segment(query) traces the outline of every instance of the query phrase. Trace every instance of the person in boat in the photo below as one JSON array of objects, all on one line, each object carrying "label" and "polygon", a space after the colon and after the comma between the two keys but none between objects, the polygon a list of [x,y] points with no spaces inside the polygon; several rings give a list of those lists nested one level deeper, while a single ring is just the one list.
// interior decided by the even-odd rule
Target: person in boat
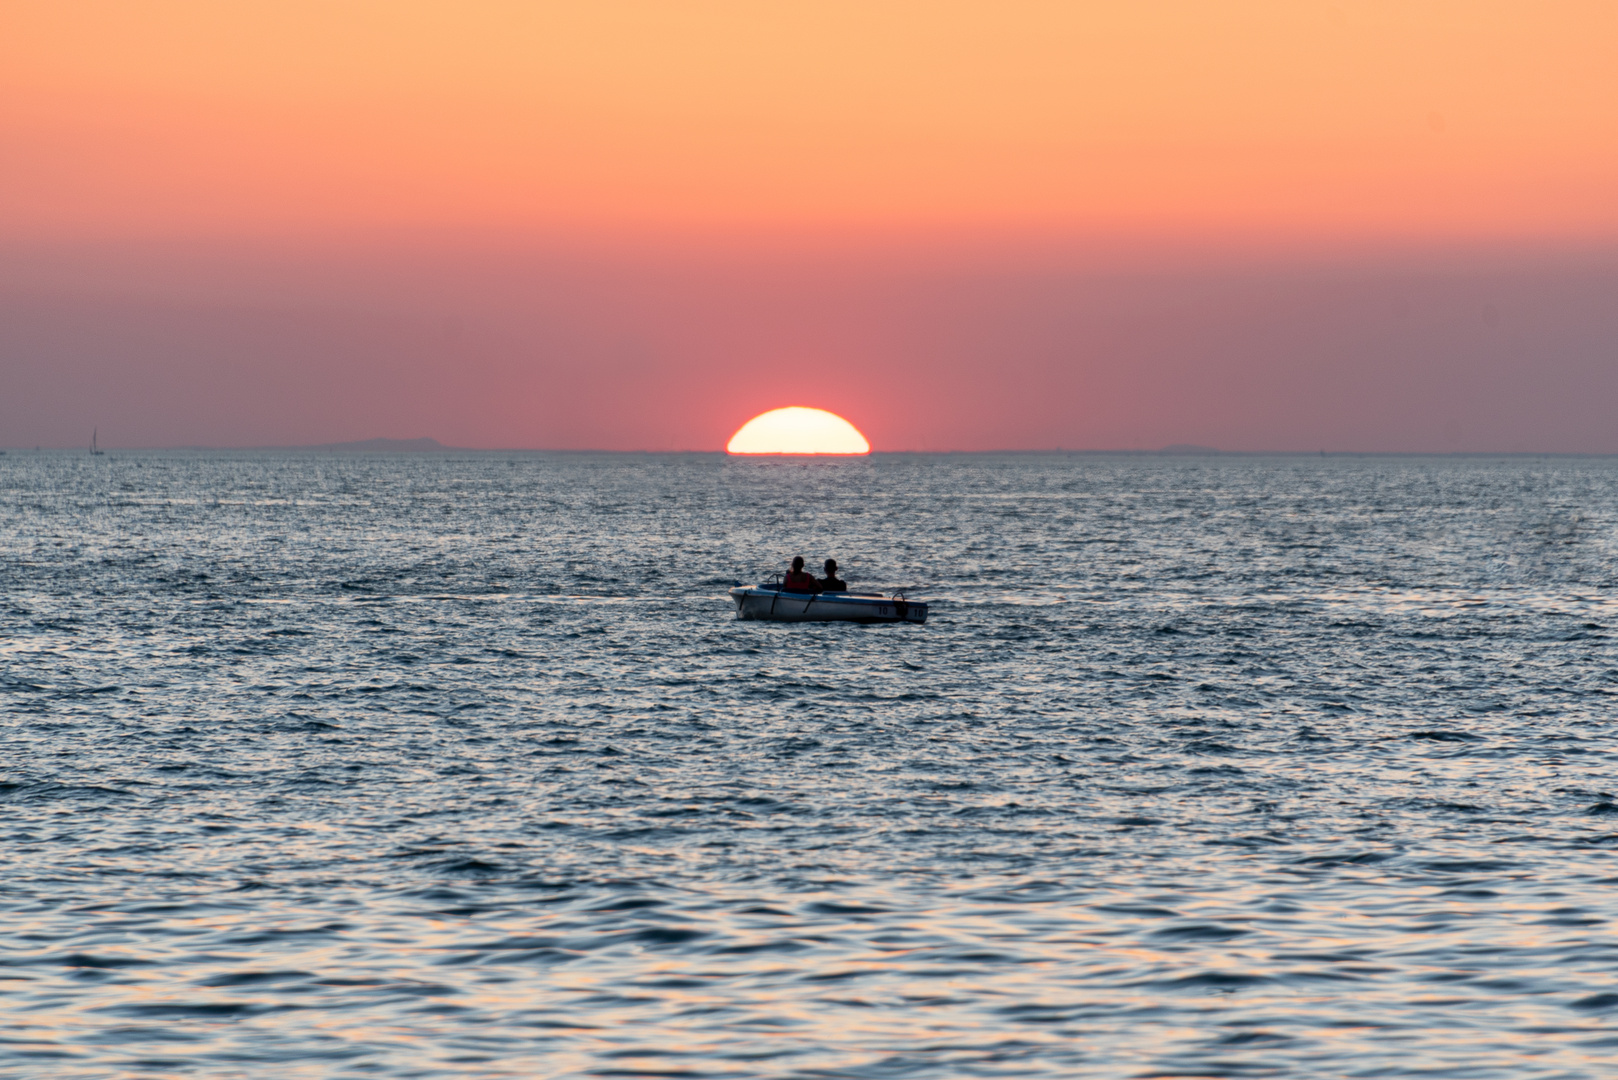
[{"label": "person in boat", "polygon": [[847,592],[847,583],[837,576],[838,565],[835,559],[826,559],[824,566],[826,576],[818,582],[820,592]]},{"label": "person in boat", "polygon": [[804,560],[801,556],[793,557],[790,570],[783,580],[783,589],[790,591],[815,592],[820,591],[820,584],[814,576],[804,571]]}]

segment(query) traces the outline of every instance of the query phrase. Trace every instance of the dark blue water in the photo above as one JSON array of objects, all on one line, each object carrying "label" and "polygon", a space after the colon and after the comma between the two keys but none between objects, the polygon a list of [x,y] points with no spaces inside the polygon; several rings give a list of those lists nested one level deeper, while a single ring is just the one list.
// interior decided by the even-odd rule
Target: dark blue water
[{"label": "dark blue water", "polygon": [[[1618,1071],[1618,773],[1611,740],[1618,707],[1618,460],[902,456],[798,464],[704,456],[27,454],[0,457],[0,1074],[45,1077],[683,1077],[1280,1076],[1597,1077]],[[801,555],[838,558],[855,588],[906,586],[935,603],[925,627],[736,622],[724,591]]]}]

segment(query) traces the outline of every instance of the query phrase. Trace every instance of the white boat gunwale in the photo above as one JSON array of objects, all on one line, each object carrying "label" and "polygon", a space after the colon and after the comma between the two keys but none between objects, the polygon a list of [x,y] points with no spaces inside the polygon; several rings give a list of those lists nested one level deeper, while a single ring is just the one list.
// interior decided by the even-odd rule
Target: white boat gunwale
[{"label": "white boat gunwale", "polygon": [[924,623],[928,613],[927,602],[908,600],[900,590],[891,595],[863,591],[829,592],[813,592],[789,590],[768,583],[754,586],[737,585],[728,592],[737,605],[737,618],[747,620],[797,622],[804,621],[845,621],[865,623]]}]

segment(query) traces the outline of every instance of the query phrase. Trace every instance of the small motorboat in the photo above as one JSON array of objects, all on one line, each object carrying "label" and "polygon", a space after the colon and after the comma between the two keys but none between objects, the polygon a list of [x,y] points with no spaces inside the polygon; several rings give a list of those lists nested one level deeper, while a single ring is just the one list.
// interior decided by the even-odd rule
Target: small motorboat
[{"label": "small motorboat", "polygon": [[781,621],[846,621],[862,623],[925,623],[928,612],[928,603],[908,600],[901,590],[888,595],[871,592],[818,592],[788,591],[775,582],[751,586],[736,585],[729,593],[736,603],[738,619]]}]

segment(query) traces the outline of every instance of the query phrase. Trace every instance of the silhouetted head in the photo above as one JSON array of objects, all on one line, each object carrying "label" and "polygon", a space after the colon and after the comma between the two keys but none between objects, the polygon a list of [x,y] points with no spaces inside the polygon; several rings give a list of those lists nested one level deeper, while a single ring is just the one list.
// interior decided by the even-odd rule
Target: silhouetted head
[{"label": "silhouetted head", "polygon": [[823,565],[828,576],[835,576],[837,569],[837,563],[835,559],[827,559]]},{"label": "silhouetted head", "polygon": [[801,572],[804,566],[804,559],[800,556],[792,558],[791,569],[795,572]]}]

